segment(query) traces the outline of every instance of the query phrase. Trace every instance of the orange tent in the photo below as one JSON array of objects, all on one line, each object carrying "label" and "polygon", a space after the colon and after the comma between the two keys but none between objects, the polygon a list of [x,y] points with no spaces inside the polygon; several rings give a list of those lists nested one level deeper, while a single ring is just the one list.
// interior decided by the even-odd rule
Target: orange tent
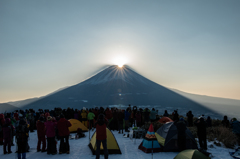
[{"label": "orange tent", "polygon": [[168,117],[162,117],[162,118],[157,121],[164,124],[168,122],[173,122],[173,120]]}]

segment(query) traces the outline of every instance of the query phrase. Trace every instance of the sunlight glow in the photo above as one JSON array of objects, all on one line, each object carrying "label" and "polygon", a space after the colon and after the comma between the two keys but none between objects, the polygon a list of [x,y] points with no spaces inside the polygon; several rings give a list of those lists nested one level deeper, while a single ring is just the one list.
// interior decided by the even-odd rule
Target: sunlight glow
[{"label": "sunlight glow", "polygon": [[119,68],[123,67],[123,65],[127,63],[127,59],[125,57],[119,56],[117,57],[113,60],[114,64],[118,65],[118,67],[121,67]]}]

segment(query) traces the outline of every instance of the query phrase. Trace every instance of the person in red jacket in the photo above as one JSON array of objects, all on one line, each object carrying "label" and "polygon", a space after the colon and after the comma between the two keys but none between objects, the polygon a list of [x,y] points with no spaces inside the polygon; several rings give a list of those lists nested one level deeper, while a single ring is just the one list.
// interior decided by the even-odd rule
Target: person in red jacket
[{"label": "person in red jacket", "polygon": [[44,124],[46,128],[47,144],[47,154],[50,154],[55,155],[57,153],[56,149],[55,132],[55,128],[57,124],[57,123],[54,119],[53,120],[51,116],[48,116],[47,118],[47,122],[44,123]]},{"label": "person in red jacket", "polygon": [[[14,127],[11,123],[11,120],[8,118],[6,118],[5,123],[3,126],[3,132],[4,146],[3,145],[4,154],[5,154],[9,153],[8,154],[12,153],[11,149],[11,145],[13,132],[15,128]],[[8,145],[8,151],[7,153],[6,148]]]},{"label": "person in red jacket", "polygon": [[104,158],[107,159],[108,159],[107,141],[107,132],[106,134],[107,121],[105,120],[105,116],[102,114],[101,113],[98,117],[98,119],[95,125],[96,127],[96,146],[97,144],[96,153],[96,159],[99,159],[100,157],[100,147],[101,143],[102,143],[104,150]]},{"label": "person in red jacket", "polygon": [[[66,151],[67,154],[71,153],[68,151],[70,151],[69,144],[69,135],[70,133],[68,128],[72,126],[72,125],[69,121],[65,119],[63,114],[61,114],[60,117],[60,119],[57,124],[58,131],[60,139],[60,143],[59,154],[61,154],[65,152]],[[64,141],[65,138],[65,143]],[[65,151],[64,150],[65,148]]]},{"label": "person in red jacket", "polygon": [[[43,151],[41,152],[46,152],[46,136],[45,138],[46,132],[46,128],[44,124],[44,118],[42,115],[36,123],[37,131],[38,138],[37,151],[38,152]],[[41,145],[42,142],[42,149],[40,149]]]}]

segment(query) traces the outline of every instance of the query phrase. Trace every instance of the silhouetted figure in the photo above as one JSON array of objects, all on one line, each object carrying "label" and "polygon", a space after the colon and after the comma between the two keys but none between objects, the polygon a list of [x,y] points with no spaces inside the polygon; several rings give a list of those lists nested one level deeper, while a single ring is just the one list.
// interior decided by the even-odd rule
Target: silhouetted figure
[{"label": "silhouetted figure", "polygon": [[185,132],[187,128],[186,129],[186,124],[183,118],[180,118],[179,121],[175,122],[176,128],[177,126],[178,134],[178,141],[177,139],[178,143],[178,147],[179,151],[182,151],[186,149],[186,134]]},{"label": "silhouetted figure", "polygon": [[205,122],[203,117],[200,117],[202,118],[196,120],[194,123],[197,127],[197,134],[199,139],[199,143],[201,148],[207,150],[207,146],[206,135],[206,129],[207,125],[206,122]]},{"label": "silhouetted figure", "polygon": [[179,115],[177,111],[178,110],[174,110],[173,115],[173,121],[178,121],[179,119]]},{"label": "silhouetted figure", "polygon": [[187,121],[188,119],[188,126],[191,127],[193,126],[193,120],[194,114],[193,116],[192,111],[189,111],[186,116],[188,117]]},{"label": "silhouetted figure", "polygon": [[212,120],[210,116],[208,116],[206,121],[207,125],[207,127],[212,127]]},{"label": "silhouetted figure", "polygon": [[222,125],[227,128],[229,127],[229,121],[227,116],[224,116],[224,119],[222,121]]},{"label": "silhouetted figure", "polygon": [[165,117],[169,117],[169,115],[166,109],[163,115]]}]

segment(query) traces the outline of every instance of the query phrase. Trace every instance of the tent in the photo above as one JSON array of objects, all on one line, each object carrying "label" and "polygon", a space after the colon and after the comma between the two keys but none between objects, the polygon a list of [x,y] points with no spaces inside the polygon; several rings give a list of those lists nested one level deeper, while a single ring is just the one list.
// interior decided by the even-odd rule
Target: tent
[{"label": "tent", "polygon": [[69,126],[69,131],[72,132],[76,132],[78,128],[81,128],[83,132],[89,131],[87,130],[89,129],[85,127],[79,120],[75,119],[71,119],[67,120],[73,125],[70,127]]},{"label": "tent", "polygon": [[[117,142],[114,136],[111,131],[107,128],[107,144],[108,154],[121,154],[121,151]],[[92,136],[91,140],[89,144],[90,145],[88,145],[91,150],[94,156],[97,147],[96,142],[96,131]],[[104,152],[102,144],[101,143],[100,150],[100,154],[104,154]]]},{"label": "tent", "polygon": [[176,156],[175,157],[174,159],[209,159],[209,158],[197,150],[185,150],[181,152]]},{"label": "tent", "polygon": [[164,124],[168,122],[173,122],[173,120],[168,117],[162,117],[162,118],[157,121]]},{"label": "tent", "polygon": [[162,151],[161,147],[158,142],[155,135],[152,123],[149,127],[149,128],[145,137],[142,142],[139,146],[138,148],[146,153],[151,153],[152,151],[155,152],[160,152]]},{"label": "tent", "polygon": [[[174,122],[168,122],[158,129],[155,134],[157,138],[159,144],[163,146],[163,151],[177,151],[179,150],[177,145],[178,133],[177,127],[175,126]],[[186,149],[198,149],[197,144],[194,137],[188,128],[187,128],[185,132],[186,136]]]}]

